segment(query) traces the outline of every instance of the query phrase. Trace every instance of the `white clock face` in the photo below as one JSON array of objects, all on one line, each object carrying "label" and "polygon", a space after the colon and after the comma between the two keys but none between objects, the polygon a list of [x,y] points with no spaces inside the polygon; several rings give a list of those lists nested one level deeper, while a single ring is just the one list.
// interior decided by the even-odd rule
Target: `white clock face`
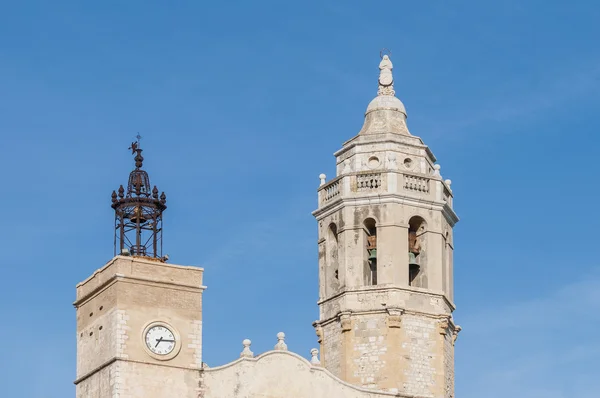
[{"label": "white clock face", "polygon": [[155,354],[160,355],[167,355],[171,353],[175,348],[176,340],[174,333],[168,328],[162,325],[157,325],[152,327],[146,332],[145,339],[146,344],[149,350]]}]

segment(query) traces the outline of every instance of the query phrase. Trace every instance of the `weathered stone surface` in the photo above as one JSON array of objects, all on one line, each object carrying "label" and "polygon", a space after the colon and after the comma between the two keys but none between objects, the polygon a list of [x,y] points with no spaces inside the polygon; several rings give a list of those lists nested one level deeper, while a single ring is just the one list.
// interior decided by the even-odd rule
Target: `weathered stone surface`
[{"label": "weathered stone surface", "polygon": [[[202,286],[202,269],[168,264],[141,258],[118,256],[77,286],[77,299],[75,303],[77,314],[77,374],[76,385],[77,397],[110,397],[131,398],[194,397],[202,364]],[[160,322],[172,328],[177,338],[176,352],[170,357],[153,356],[146,347],[143,332],[150,322]]]},{"label": "weathered stone surface", "polygon": [[[460,327],[453,323],[453,226],[458,220],[453,210],[453,195],[449,180],[443,180],[435,157],[422,140],[408,132],[405,107],[395,94],[391,60],[385,55],[379,67],[378,95],[368,106],[363,127],[358,135],[345,143],[337,153],[337,176],[327,183],[325,174],[320,176],[318,209],[314,213],[318,226],[319,318],[314,324],[320,350],[312,349],[310,361],[288,351],[284,333],[279,332],[273,350],[255,357],[249,339],[243,340],[240,358],[226,365],[210,368],[202,362],[202,269],[168,264],[141,258],[118,256],[77,286],[77,368],[76,393],[78,398],[374,398],[382,397],[454,398],[454,346]],[[167,337],[175,348],[169,353],[158,353],[145,341],[144,333],[158,322],[168,326],[175,337]]]},{"label": "weathered stone surface", "polygon": [[[453,396],[454,337],[459,329],[452,321],[453,303],[453,244],[452,229],[458,219],[452,208],[453,198],[449,180],[443,180],[435,157],[422,140],[408,132],[405,107],[395,94],[391,60],[385,55],[381,61],[378,96],[368,105],[363,126],[357,136],[344,143],[342,148],[335,153],[337,160],[336,176],[329,182],[322,179],[319,189],[319,208],[313,212],[319,225],[319,296],[320,318],[315,324],[321,346],[321,363],[337,377],[354,385],[403,394],[447,398]],[[445,325],[441,334],[439,324]]]},{"label": "weathered stone surface", "polygon": [[399,397],[399,395],[387,392],[375,391],[353,386],[338,379],[325,369],[320,366],[313,365],[305,359],[288,351],[271,351],[251,359],[243,358],[224,366],[202,370],[201,387],[201,398],[332,398],[368,398]]}]

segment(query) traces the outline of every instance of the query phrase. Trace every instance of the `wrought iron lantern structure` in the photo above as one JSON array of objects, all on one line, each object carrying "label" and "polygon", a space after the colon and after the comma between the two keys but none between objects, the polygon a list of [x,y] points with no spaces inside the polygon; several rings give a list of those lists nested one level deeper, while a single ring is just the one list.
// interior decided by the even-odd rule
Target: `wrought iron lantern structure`
[{"label": "wrought iron lantern structure", "polygon": [[165,262],[167,258],[162,256],[162,214],[166,207],[166,196],[163,191],[160,195],[156,185],[151,189],[148,173],[142,169],[143,159],[138,137],[138,141],[132,143],[130,148],[135,156],[135,169],[130,173],[126,191],[122,184],[118,190],[112,192],[112,207],[115,211],[115,226],[114,247],[115,255],[119,254],[154,258]]}]

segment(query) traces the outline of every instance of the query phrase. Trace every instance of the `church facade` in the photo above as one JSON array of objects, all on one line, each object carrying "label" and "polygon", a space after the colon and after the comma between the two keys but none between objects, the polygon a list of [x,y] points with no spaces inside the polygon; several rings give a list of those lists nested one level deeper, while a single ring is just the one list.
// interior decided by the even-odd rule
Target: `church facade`
[{"label": "church facade", "polygon": [[274,337],[274,350],[255,356],[249,340],[243,340],[240,358],[222,366],[209,368],[202,360],[202,318],[203,268],[169,264],[161,252],[162,212],[166,207],[166,196],[150,186],[138,143],[132,143],[137,168],[131,173],[127,189],[122,186],[112,196],[115,213],[115,257],[77,286],[75,306],[77,315],[77,361],[76,394],[78,398],[297,398],[454,397],[454,345],[460,329],[453,321],[453,227],[458,220],[453,208],[451,181],[442,179],[435,156],[422,140],[408,131],[405,107],[395,94],[391,60],[385,54],[381,60],[377,95],[368,105],[362,130],[336,152],[336,177],[330,180],[321,174],[317,209],[313,213],[318,225],[319,320],[313,323],[318,346],[311,350],[310,361],[288,350],[283,332]]}]

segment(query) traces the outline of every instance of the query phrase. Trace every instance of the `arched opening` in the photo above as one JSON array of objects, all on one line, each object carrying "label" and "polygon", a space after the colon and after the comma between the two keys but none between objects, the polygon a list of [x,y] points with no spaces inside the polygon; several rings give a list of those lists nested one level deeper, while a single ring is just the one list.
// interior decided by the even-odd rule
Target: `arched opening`
[{"label": "arched opening", "polygon": [[339,287],[339,246],[337,226],[333,223],[331,223],[328,228],[327,243],[327,247],[326,276],[327,284],[331,290],[331,293],[335,292]]},{"label": "arched opening", "polygon": [[427,287],[427,282],[425,270],[426,264],[426,250],[425,243],[423,238],[426,231],[426,223],[424,219],[418,216],[414,216],[409,221],[408,241],[409,271],[409,286],[423,287]]},{"label": "arched opening", "polygon": [[364,227],[366,247],[365,254],[365,267],[364,277],[366,285],[377,285],[377,235],[376,220],[369,218],[364,221]]}]

